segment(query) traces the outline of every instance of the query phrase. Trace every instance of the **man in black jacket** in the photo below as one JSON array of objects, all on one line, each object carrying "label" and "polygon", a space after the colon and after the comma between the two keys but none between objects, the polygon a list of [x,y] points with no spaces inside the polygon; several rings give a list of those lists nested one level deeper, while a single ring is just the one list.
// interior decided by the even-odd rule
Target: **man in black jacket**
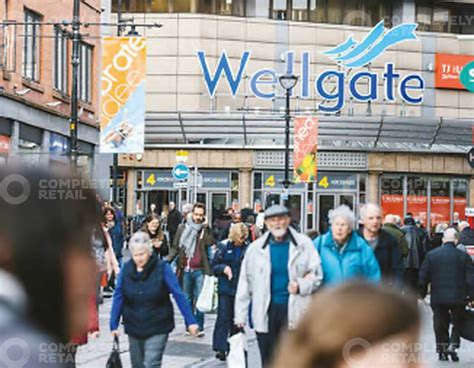
[{"label": "man in black jacket", "polygon": [[382,276],[384,280],[390,283],[395,283],[401,286],[403,281],[403,263],[400,249],[397,240],[388,232],[382,228],[382,212],[379,206],[371,203],[367,203],[360,209],[360,214],[362,226],[358,233],[367,241],[374,251],[381,270]]},{"label": "man in black jacket", "polygon": [[425,250],[422,243],[418,229],[415,224],[415,219],[411,216],[407,216],[404,220],[404,225],[403,229],[408,245],[408,256],[404,258],[405,274],[405,285],[411,288],[413,292],[416,292],[419,279],[419,270],[424,259],[425,254]]},{"label": "man in black jacket", "polygon": [[169,202],[169,207],[170,211],[168,215],[168,220],[167,220],[169,236],[169,243],[173,245],[173,240],[176,234],[177,228],[181,221],[181,214],[176,208],[175,202]]},{"label": "man in black jacket", "polygon": [[[421,297],[424,298],[427,292],[428,284],[431,284],[431,307],[433,311],[433,320],[438,354],[440,360],[448,360],[449,355],[453,361],[459,361],[456,350],[460,345],[460,329],[465,306],[469,296],[472,296],[470,281],[473,270],[473,266],[470,256],[456,248],[457,234],[456,229],[450,228],[443,233],[443,246],[428,253],[422,265],[419,276],[419,286]],[[450,320],[453,325],[450,337],[449,333]]]}]

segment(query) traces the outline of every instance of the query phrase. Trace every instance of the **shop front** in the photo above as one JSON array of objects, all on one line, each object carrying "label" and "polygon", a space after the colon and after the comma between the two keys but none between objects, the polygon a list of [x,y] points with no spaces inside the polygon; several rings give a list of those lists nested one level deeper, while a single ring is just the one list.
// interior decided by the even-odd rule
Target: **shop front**
[{"label": "shop front", "polygon": [[253,192],[254,210],[264,209],[270,205],[287,203],[293,222],[303,231],[315,229],[322,233],[326,232],[329,226],[328,219],[329,211],[341,205],[346,205],[357,213],[360,203],[365,202],[366,174],[339,172],[319,172],[316,183],[296,183],[290,186],[287,199],[285,202],[286,194],[285,189],[281,183],[284,178],[284,171],[255,171],[253,175]]},{"label": "shop front", "polygon": [[169,202],[174,201],[179,209],[186,203],[191,203],[200,202],[206,205],[209,223],[211,223],[220,216],[227,208],[232,206],[238,209],[239,191],[239,174],[235,171],[199,170],[195,176],[195,170],[191,170],[189,182],[179,182],[174,179],[171,168],[160,170],[144,170],[138,175],[136,197],[137,205],[147,210],[143,212],[147,212],[152,204],[155,204],[157,213],[166,212],[169,207]]},{"label": "shop front", "polygon": [[469,196],[469,179],[461,177],[409,175],[393,174],[383,174],[380,180],[381,205],[383,210],[384,215],[389,214],[395,214],[402,218],[411,213],[416,218],[417,218],[428,228],[434,229],[439,224],[449,224],[461,220],[465,220],[465,214]]}]

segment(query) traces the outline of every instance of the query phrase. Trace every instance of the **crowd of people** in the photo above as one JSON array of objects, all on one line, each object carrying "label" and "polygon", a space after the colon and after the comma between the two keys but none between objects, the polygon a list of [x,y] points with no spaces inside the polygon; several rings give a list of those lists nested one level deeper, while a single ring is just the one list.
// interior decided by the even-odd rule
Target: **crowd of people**
[{"label": "crowd of people", "polygon": [[[342,205],[329,212],[329,230],[324,234],[304,234],[294,228],[288,208],[275,204],[257,214],[229,209],[212,226],[207,222],[206,208],[202,203],[185,204],[180,212],[171,201],[164,216],[156,213],[153,204],[146,216],[128,226],[121,206],[99,201],[93,191],[84,189],[84,201],[58,200],[41,201],[39,183],[45,174],[26,172],[21,174],[30,182],[30,196],[20,205],[4,203],[0,207],[0,326],[0,342],[18,334],[33,347],[40,340],[68,343],[71,353],[69,365],[73,368],[77,347],[99,332],[97,312],[103,296],[113,292],[110,320],[111,335],[118,338],[120,322],[129,340],[132,368],[160,367],[169,334],[175,328],[172,296],[184,318],[187,334],[199,338],[204,335],[205,314],[196,307],[206,276],[217,276],[217,319],[214,327],[212,345],[218,359],[226,361],[229,351],[228,337],[251,328],[255,331],[263,367],[321,367],[336,368],[348,366],[344,350],[349,340],[357,338],[367,342],[371,349],[356,350],[351,358],[361,366],[381,366],[380,343],[388,341],[411,346],[417,343],[420,321],[417,303],[430,292],[437,351],[441,360],[459,360],[460,332],[464,309],[473,295],[473,262],[465,250],[474,243],[474,229],[461,220],[444,229],[441,238],[431,237],[410,213],[402,221],[397,215],[388,214],[382,219],[382,209],[372,202],[361,206],[359,219],[349,207]],[[41,355],[33,349],[30,367],[53,366],[33,360]],[[1,171],[0,179],[10,173]],[[29,224],[27,232],[23,231],[25,223]]]}]

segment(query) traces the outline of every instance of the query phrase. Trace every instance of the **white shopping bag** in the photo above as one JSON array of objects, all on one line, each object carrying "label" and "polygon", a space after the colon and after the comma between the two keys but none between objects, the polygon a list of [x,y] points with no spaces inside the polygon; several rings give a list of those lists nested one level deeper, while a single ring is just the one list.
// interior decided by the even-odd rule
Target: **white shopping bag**
[{"label": "white shopping bag", "polygon": [[227,357],[227,364],[228,368],[246,368],[246,359],[248,347],[247,342],[247,338],[244,332],[240,332],[233,335],[228,340],[230,347],[229,353]]},{"label": "white shopping bag", "polygon": [[212,276],[205,275],[203,287],[196,303],[196,307],[200,312],[205,313],[214,313],[217,309],[217,292],[216,294],[217,278]]}]

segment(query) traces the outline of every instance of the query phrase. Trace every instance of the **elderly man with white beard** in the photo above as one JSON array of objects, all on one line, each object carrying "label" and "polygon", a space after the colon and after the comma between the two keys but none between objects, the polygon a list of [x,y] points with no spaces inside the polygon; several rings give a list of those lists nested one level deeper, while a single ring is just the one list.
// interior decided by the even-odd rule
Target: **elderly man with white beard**
[{"label": "elderly man with white beard", "polygon": [[296,328],[298,322],[306,310],[311,300],[311,295],[321,283],[323,277],[320,258],[318,253],[309,238],[290,227],[291,220],[287,207],[275,205],[265,210],[265,223],[268,230],[265,234],[250,245],[243,260],[235,299],[235,311],[234,322],[237,327],[243,328],[248,318],[249,307],[251,304],[251,315],[256,333],[263,367],[269,366],[275,347],[282,332]]}]

